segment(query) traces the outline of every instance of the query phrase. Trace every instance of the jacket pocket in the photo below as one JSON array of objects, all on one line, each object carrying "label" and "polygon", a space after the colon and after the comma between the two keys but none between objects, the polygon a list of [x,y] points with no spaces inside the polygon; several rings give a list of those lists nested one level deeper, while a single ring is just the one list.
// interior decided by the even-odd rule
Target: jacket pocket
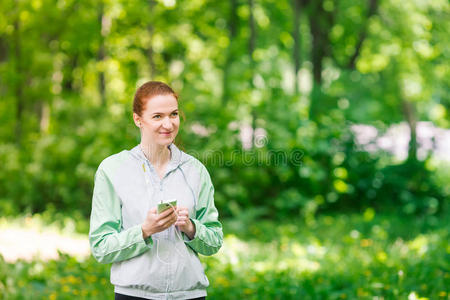
[{"label": "jacket pocket", "polygon": [[121,262],[113,265],[111,269],[111,283],[120,286],[136,288],[157,293],[165,292],[167,287],[166,272],[166,268],[162,267],[160,263],[156,262],[156,251],[152,249],[139,256]]},{"label": "jacket pocket", "polygon": [[172,284],[170,291],[187,291],[201,289],[205,289],[209,286],[209,282],[206,276],[202,265],[197,255],[190,249],[184,245],[185,249],[186,257],[181,257],[178,259],[185,259],[184,263],[177,264],[177,267],[172,275],[173,275],[173,282],[171,279]]}]

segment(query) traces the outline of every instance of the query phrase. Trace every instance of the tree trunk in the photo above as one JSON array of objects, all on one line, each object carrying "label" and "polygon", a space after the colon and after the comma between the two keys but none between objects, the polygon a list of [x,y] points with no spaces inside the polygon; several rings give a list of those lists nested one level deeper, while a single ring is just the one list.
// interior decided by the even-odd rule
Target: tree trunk
[{"label": "tree trunk", "polygon": [[104,61],[105,59],[105,47],[106,25],[106,21],[104,15],[104,5],[103,1],[100,1],[98,9],[98,22],[100,26],[99,48],[97,55],[97,63],[100,64],[100,70],[98,76],[99,92],[102,106],[106,106],[105,83]]},{"label": "tree trunk", "polygon": [[292,32],[294,43],[293,51],[294,71],[294,80],[295,94],[298,95],[299,91],[298,71],[299,73],[301,63],[300,58],[300,52],[301,44],[300,46],[301,41],[299,32],[300,22],[301,5],[300,0],[293,0],[293,34]]},{"label": "tree trunk", "polygon": [[222,102],[225,106],[229,97],[229,88],[228,84],[229,80],[229,72],[230,66],[232,59],[233,50],[232,49],[233,41],[235,38],[237,31],[238,19],[237,12],[238,4],[237,0],[230,0],[230,13],[228,25],[229,27],[229,44],[227,50],[227,55],[224,66],[222,86]]},{"label": "tree trunk", "polygon": [[417,123],[416,118],[416,114],[415,107],[413,103],[404,99],[402,99],[402,103],[403,113],[407,122],[408,126],[410,130],[410,138],[408,150],[408,160],[413,160],[413,161],[417,160],[417,142],[416,127]]},{"label": "tree trunk", "polygon": [[[9,47],[8,42],[5,37],[0,36],[0,63],[7,61],[9,56]],[[8,88],[8,84],[5,83],[7,82],[2,82],[2,78],[4,81],[4,78],[0,77],[0,97],[1,97],[6,93]]]},{"label": "tree trunk", "polygon": [[253,57],[253,53],[255,48],[256,32],[254,18],[253,9],[254,11],[254,1],[252,0],[248,0],[250,13],[249,16],[249,24],[250,34],[248,47],[249,51],[248,50],[249,56],[250,66],[252,69],[252,76],[253,74],[253,66],[254,62]]},{"label": "tree trunk", "polygon": [[[150,79],[153,80],[154,76],[157,74],[154,59],[154,55],[153,46],[152,48],[153,42],[154,28],[151,21],[150,21],[147,27],[147,30],[150,37],[150,43],[148,48],[147,53],[149,64],[149,71]],[[149,0],[149,9],[150,15],[152,17],[155,4],[155,0]],[[150,20],[156,19],[151,17],[150,16]]]},{"label": "tree trunk", "polygon": [[310,101],[309,116],[311,120],[315,120],[318,114],[317,110],[321,100],[321,94],[322,72],[322,65],[323,59],[325,55],[324,46],[323,35],[318,18],[321,16],[310,16],[310,29],[312,38],[311,51],[311,57],[313,68],[313,88],[312,93],[310,97]]},{"label": "tree trunk", "polygon": [[320,110],[324,110],[324,103],[321,103],[323,99],[321,86],[322,82],[322,78],[323,60],[326,56],[331,54],[329,38],[329,32],[334,23],[335,11],[331,12],[325,11],[323,7],[323,0],[310,2],[309,11],[309,22],[312,41],[311,46],[311,59],[313,67],[313,90],[310,98],[311,100],[309,112],[310,119],[315,120],[320,114]]},{"label": "tree trunk", "polygon": [[325,46],[324,35],[318,19],[321,16],[310,16],[310,28],[312,39],[311,58],[313,66],[313,77],[314,83],[320,86],[322,81],[322,65],[323,59],[325,55],[325,51],[324,46]]},{"label": "tree trunk", "polygon": [[[256,35],[256,31],[253,12],[254,8],[254,0],[248,0],[250,13],[249,16],[249,25],[250,33],[248,49],[249,56],[250,74],[250,87],[252,91],[254,88],[253,80],[254,74],[254,62],[253,55],[255,48]],[[255,137],[256,123],[257,116],[254,106],[251,110],[252,120],[252,135],[251,139],[252,143],[251,148],[253,148],[255,144],[256,135]]]},{"label": "tree trunk", "polygon": [[8,44],[5,38],[0,36],[0,63],[6,61],[7,61],[8,57]]},{"label": "tree trunk", "polygon": [[347,65],[347,68],[354,69],[356,64],[356,61],[361,51],[363,43],[367,36],[367,32],[369,20],[371,16],[372,16],[376,13],[378,6],[378,0],[369,0],[369,7],[366,18],[365,23],[362,29],[359,34],[358,41],[355,47],[355,50],[349,61]]},{"label": "tree trunk", "polygon": [[20,146],[22,139],[22,121],[25,104],[22,87],[23,88],[22,84],[24,75],[23,73],[21,51],[21,42],[19,11],[13,25],[14,29],[13,35],[14,53],[15,58],[14,62],[16,77],[14,88],[14,92],[16,100],[16,124],[15,129],[16,143]]},{"label": "tree trunk", "polygon": [[75,54],[69,58],[69,60],[64,69],[64,73],[62,85],[63,90],[67,92],[73,92],[75,88],[74,80],[73,76],[73,72],[76,68],[78,64],[78,53]]}]

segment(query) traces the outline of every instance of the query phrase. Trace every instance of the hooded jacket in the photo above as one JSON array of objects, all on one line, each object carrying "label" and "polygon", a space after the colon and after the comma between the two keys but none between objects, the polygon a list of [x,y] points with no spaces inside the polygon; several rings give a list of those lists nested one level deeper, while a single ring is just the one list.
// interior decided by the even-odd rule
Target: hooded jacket
[{"label": "hooded jacket", "polygon": [[[222,225],[218,220],[218,212],[214,204],[214,188],[207,170],[200,161],[178,149],[175,145],[170,144],[171,156],[164,176],[161,180],[154,168],[146,158],[139,145],[130,150],[125,150],[103,160],[96,171],[90,222],[89,238],[92,255],[100,263],[112,263],[110,279],[117,293],[138,297],[156,299],[185,299],[206,296],[206,288],[209,283],[197,254],[212,255],[220,249],[223,241]],[[188,207],[190,218],[196,228],[195,237],[191,240],[174,226],[143,240],[141,225],[145,219],[148,211],[162,201],[165,202],[171,199],[177,199],[177,206]]]}]

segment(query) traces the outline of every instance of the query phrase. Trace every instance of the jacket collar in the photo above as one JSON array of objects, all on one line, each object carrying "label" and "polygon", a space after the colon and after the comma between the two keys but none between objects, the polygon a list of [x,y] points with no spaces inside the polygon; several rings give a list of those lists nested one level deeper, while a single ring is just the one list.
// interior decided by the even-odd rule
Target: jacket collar
[{"label": "jacket collar", "polygon": [[[171,158],[167,166],[167,172],[169,172],[175,169],[183,163],[188,160],[187,155],[183,155],[185,154],[173,143],[172,143],[168,146],[171,152]],[[139,159],[138,160],[141,162],[148,161],[148,160],[145,156],[140,146],[140,143],[130,150],[130,151],[134,157]]]}]

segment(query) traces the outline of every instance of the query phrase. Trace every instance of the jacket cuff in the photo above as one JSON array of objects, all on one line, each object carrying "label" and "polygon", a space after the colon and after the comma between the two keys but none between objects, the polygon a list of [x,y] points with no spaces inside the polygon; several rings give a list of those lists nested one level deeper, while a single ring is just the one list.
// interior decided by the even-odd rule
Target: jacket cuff
[{"label": "jacket cuff", "polygon": [[136,233],[137,234],[138,234],[140,238],[139,239],[140,242],[145,243],[146,246],[150,248],[154,247],[153,246],[153,240],[151,236],[148,237],[144,239],[141,225],[136,225],[131,228],[130,229],[134,231],[135,229]]},{"label": "jacket cuff", "polygon": [[195,234],[193,239],[189,239],[187,235],[183,233],[184,239],[185,239],[185,243],[190,246],[193,250],[199,252],[195,249],[197,249],[204,243],[201,239],[201,237],[205,235],[202,234],[205,229],[203,225],[198,220],[190,218],[190,219],[193,224],[195,228]]}]

